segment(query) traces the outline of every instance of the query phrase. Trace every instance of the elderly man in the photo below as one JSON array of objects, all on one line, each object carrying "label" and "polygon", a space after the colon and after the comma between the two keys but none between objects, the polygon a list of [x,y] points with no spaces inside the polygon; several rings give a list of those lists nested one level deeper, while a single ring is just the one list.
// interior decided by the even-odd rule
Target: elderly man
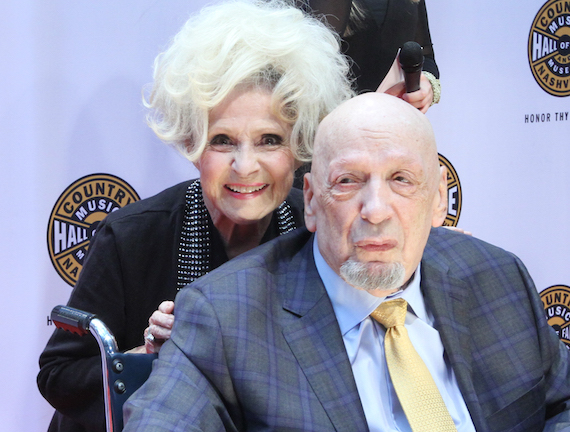
[{"label": "elderly man", "polygon": [[537,292],[522,263],[514,255],[471,237],[439,228],[446,214],[446,177],[439,165],[433,132],[425,116],[401,100],[369,92],[342,104],[321,123],[316,139],[312,173],[305,177],[305,215],[307,228],[282,237],[232,261],[181,291],[176,301],[176,323],[171,339],[163,348],[149,380],[128,403],[125,410],[128,420],[125,430],[255,431],[259,430],[370,431],[519,431],[564,430],[570,426],[566,402],[570,397],[568,353],[546,321]]}]

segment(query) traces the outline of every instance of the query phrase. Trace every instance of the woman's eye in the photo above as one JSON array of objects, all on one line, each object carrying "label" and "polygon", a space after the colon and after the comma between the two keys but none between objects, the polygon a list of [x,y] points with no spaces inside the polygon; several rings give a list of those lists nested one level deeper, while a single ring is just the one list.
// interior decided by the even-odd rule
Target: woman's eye
[{"label": "woman's eye", "polygon": [[338,181],[339,184],[349,184],[354,182],[354,180],[350,178],[346,177],[342,178],[341,177]]},{"label": "woman's eye", "polygon": [[215,146],[228,146],[233,144],[229,137],[225,135],[217,135],[210,141],[210,145]]},{"label": "woman's eye", "polygon": [[283,143],[283,139],[279,136],[275,135],[266,135],[262,137],[261,142],[262,145],[273,146],[280,145]]}]

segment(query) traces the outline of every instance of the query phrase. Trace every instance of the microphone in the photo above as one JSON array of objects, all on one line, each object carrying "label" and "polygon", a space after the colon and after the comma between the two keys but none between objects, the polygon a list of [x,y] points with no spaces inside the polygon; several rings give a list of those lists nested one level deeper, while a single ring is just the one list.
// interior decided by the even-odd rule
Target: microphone
[{"label": "microphone", "polygon": [[422,69],[424,59],[421,46],[416,41],[408,41],[402,46],[399,57],[400,66],[404,72],[406,93],[414,92],[420,89],[420,80]]}]

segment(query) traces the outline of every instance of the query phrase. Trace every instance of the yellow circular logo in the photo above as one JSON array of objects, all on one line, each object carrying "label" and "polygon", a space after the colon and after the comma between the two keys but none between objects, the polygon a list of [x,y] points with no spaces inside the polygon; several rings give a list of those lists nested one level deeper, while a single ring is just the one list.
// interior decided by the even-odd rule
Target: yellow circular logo
[{"label": "yellow circular logo", "polygon": [[119,209],[130,203],[140,199],[135,190],[125,181],[115,176],[108,174],[92,174],[79,179],[72,184],[61,194],[52,210],[49,221],[47,233],[47,241],[50,258],[57,272],[69,285],[74,286],[80,273],[91,238],[94,234],[100,221],[108,214]]},{"label": "yellow circular logo", "polygon": [[535,79],[542,89],[553,96],[564,97],[570,95],[570,2],[566,0],[549,0],[542,7],[534,19],[530,32],[528,42],[528,56],[531,69]]},{"label": "yellow circular logo", "polygon": [[540,295],[545,311],[547,319],[549,325],[555,329],[559,337],[566,345],[570,350],[570,287],[565,285],[555,285],[543,290]]},{"label": "yellow circular logo", "polygon": [[445,220],[442,226],[457,226],[460,215],[462,203],[462,193],[460,181],[456,171],[451,163],[443,155],[439,154],[439,159],[440,165],[445,166],[447,169],[448,204],[447,215]]}]

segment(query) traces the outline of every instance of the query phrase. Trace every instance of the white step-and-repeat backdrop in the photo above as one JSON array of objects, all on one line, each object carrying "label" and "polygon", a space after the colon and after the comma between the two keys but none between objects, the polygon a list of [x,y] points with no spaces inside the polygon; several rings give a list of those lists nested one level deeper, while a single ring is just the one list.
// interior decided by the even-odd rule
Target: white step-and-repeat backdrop
[{"label": "white step-and-repeat backdrop", "polygon": [[[3,353],[0,360],[0,423],[4,431],[45,431],[53,412],[36,388],[37,359],[54,327],[47,318],[53,305],[66,303],[81,265],[91,224],[104,213],[196,175],[191,165],[173,150],[160,143],[146,126],[141,98],[142,86],[151,81],[151,62],[190,14],[206,2],[201,0],[143,0],[118,2],[106,0],[23,0],[6,4],[0,19],[1,86],[0,127],[2,150],[0,157],[0,261],[3,309],[0,318]],[[564,290],[570,283],[570,233],[567,220],[570,212],[570,1],[500,1],[460,2],[427,0],[430,26],[443,87],[442,102],[429,111],[442,155],[452,168],[449,219],[479,237],[515,253],[526,263],[539,289]],[[546,297],[555,325],[564,326],[567,298],[554,292]]]}]

